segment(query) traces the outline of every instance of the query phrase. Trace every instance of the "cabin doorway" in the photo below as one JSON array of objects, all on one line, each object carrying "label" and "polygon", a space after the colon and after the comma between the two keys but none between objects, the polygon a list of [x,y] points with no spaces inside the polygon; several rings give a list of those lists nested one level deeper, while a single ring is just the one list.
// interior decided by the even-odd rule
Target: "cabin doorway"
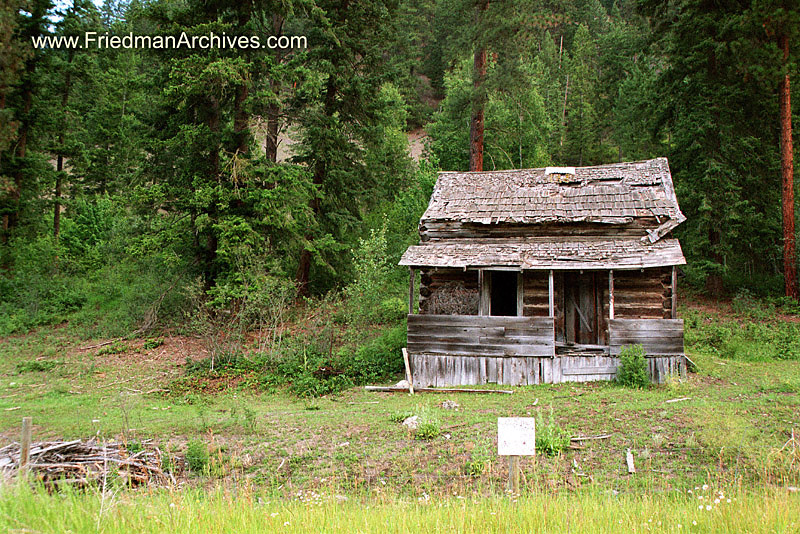
[{"label": "cabin doorway", "polygon": [[603,304],[604,291],[603,278],[598,272],[564,272],[563,296],[564,324],[563,339],[568,343],[587,345],[603,345],[606,341],[604,309]]},{"label": "cabin doorway", "polygon": [[519,273],[511,271],[489,271],[489,291],[490,297],[489,302],[490,306],[489,311],[489,315],[496,316],[515,316],[519,315],[518,311],[519,287]]}]

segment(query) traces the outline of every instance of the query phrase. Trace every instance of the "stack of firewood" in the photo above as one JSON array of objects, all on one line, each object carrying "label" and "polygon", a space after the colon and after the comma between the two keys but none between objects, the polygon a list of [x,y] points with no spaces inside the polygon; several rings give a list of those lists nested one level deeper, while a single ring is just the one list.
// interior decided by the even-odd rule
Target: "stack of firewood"
[{"label": "stack of firewood", "polygon": [[[117,483],[121,483],[134,486],[143,485],[165,485],[176,482],[171,472],[165,472],[162,468],[162,454],[159,448],[146,443],[138,445],[133,453],[123,443],[74,440],[32,443],[29,462],[25,467],[32,479],[40,481],[49,487],[69,484],[79,487]],[[20,466],[20,445],[14,443],[0,449],[0,470],[8,479],[18,473]]]}]

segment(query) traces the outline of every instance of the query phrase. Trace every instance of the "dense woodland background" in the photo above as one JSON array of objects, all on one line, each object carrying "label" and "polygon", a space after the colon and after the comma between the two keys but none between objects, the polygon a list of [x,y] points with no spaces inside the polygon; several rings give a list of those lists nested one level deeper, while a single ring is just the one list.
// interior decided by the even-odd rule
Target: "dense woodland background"
[{"label": "dense woodland background", "polygon": [[[476,111],[484,112],[483,168],[487,170],[603,163],[668,156],[686,222],[675,231],[689,263],[682,271],[684,284],[713,294],[779,296],[784,295],[779,90],[787,74],[795,80],[800,13],[792,2],[769,0],[712,1],[596,0],[502,2],[481,0],[252,0],[245,2],[173,0],[52,3],[48,0],[2,0],[0,18],[0,336],[66,320],[93,335],[117,336],[166,327],[227,328],[277,325],[290,303],[309,296],[309,307],[344,301],[341,322],[402,321],[408,272],[395,266],[406,246],[417,241],[416,224],[428,200],[438,170],[468,170]],[[87,31],[145,34],[307,35],[306,50],[103,50],[32,49],[31,36],[82,34]],[[407,134],[426,132],[423,158],[411,159]],[[485,75],[474,70],[485,51]]]}]

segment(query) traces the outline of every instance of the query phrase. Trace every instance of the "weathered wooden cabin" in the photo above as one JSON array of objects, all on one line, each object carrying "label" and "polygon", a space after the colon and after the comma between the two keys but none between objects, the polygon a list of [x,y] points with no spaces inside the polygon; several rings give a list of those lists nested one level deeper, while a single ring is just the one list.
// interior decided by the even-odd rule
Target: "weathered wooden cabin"
[{"label": "weathered wooden cabin", "polygon": [[[614,379],[622,346],[640,344],[646,350],[652,381],[660,382],[671,373],[686,374],[682,320],[676,317],[676,266],[686,264],[679,242],[668,234],[685,219],[679,208],[666,157],[652,160],[579,168],[567,167],[485,172],[440,172],[428,207],[419,224],[421,244],[409,247],[399,263],[411,268],[407,344],[414,384],[432,386],[492,383],[517,385]],[[421,271],[417,314],[416,271]]]}]

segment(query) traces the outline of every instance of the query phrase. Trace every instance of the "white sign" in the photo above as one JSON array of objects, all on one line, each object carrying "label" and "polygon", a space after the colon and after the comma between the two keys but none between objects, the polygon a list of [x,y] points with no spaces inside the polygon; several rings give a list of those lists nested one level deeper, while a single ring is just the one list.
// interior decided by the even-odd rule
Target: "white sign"
[{"label": "white sign", "polygon": [[511,418],[498,418],[498,455],[503,456],[520,456],[535,455],[535,418],[509,417]]}]

